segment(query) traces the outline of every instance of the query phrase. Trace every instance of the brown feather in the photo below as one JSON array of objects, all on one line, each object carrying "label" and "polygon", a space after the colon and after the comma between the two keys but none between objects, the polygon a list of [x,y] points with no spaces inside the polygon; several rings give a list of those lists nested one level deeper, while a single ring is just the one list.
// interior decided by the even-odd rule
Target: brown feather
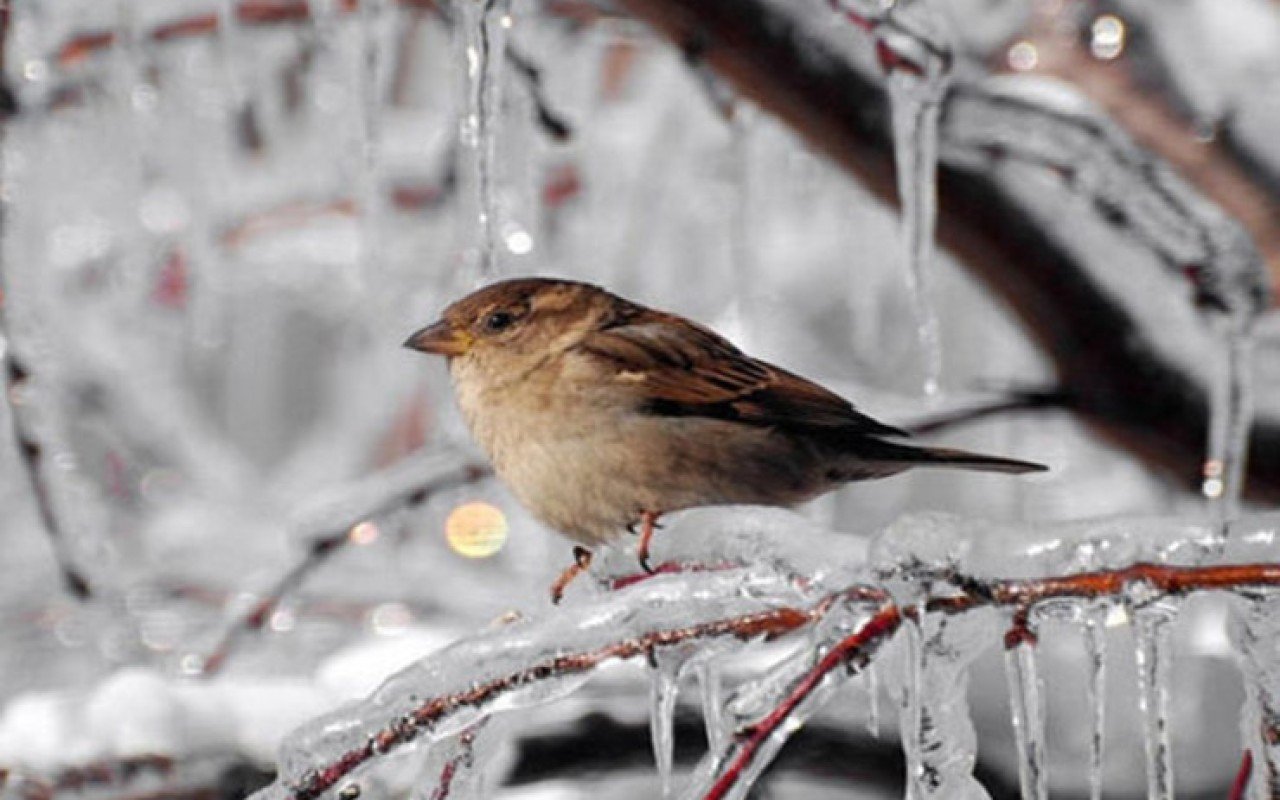
[{"label": "brown feather", "polygon": [[678,316],[650,310],[622,301],[615,318],[585,337],[578,348],[609,364],[623,381],[642,376],[650,412],[674,416],[698,416],[739,421],[751,425],[789,429],[839,429],[846,432],[887,436],[906,436],[906,432],[881,423],[856,410],[850,402],[823,387],[766,362],[749,357],[720,335]]}]

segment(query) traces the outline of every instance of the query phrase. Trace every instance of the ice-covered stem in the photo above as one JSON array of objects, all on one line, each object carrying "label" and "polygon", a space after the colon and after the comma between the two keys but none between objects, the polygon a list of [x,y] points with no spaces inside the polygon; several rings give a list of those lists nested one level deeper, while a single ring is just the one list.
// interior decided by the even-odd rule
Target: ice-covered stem
[{"label": "ice-covered stem", "polygon": [[304,552],[249,609],[229,622],[223,635],[199,664],[199,676],[211,677],[219,672],[246,636],[262,628],[287,596],[298,590],[305,580],[347,544],[364,542],[366,529],[361,524],[399,509],[418,506],[440,491],[478,481],[491,473],[487,468],[461,461],[448,451],[415,458],[368,476],[355,486],[315,507],[294,512],[307,544]]},{"label": "ice-covered stem", "polygon": [[528,686],[553,679],[586,674],[607,661],[643,656],[653,650],[695,640],[729,636],[745,639],[780,635],[809,624],[815,611],[811,609],[778,607],[745,614],[716,618],[680,627],[658,627],[635,636],[580,650],[568,648],[507,674],[476,682],[462,690],[426,699],[387,724],[360,744],[340,753],[336,759],[282,786],[275,796],[299,800],[311,800],[331,788],[355,770],[380,755],[427,735],[444,720],[463,711],[488,704]]},{"label": "ice-covered stem", "polygon": [[[980,581],[968,579],[957,580],[958,594],[930,598],[924,603],[928,613],[961,614],[990,605],[1025,610],[1022,625],[1015,623],[1005,641],[1006,647],[1017,647],[1030,640],[1025,616],[1039,603],[1057,598],[1121,598],[1131,584],[1144,583],[1160,594],[1177,595],[1206,590],[1239,590],[1265,586],[1280,586],[1280,564],[1251,564],[1193,567],[1136,564],[1126,568],[1039,579]],[[736,792],[744,778],[757,775],[763,766],[757,762],[769,741],[768,758],[797,727],[789,723],[794,712],[832,670],[870,657],[870,651],[896,630],[904,618],[914,615],[917,609],[887,603],[847,638],[835,646],[808,672],[799,676],[783,700],[761,720],[737,732],[731,741],[728,752],[714,757],[718,767],[710,789],[702,796],[708,800],[739,796]],[[862,587],[867,592],[878,591],[872,587]]]},{"label": "ice-covered stem", "polygon": [[[948,122],[964,110],[970,120],[988,115],[1007,133],[1024,129],[1003,117],[1006,100],[985,84],[956,83],[943,109],[942,162],[939,171],[939,239],[1011,306],[1056,364],[1075,409],[1085,414],[1116,442],[1197,488],[1203,459],[1210,393],[1205,380],[1167,350],[1168,327],[1156,324],[1153,301],[1160,293],[1107,291],[1105,276],[1115,273],[1115,260],[1105,253],[1083,251],[1055,229],[1061,216],[1040,213],[1008,178],[1011,165],[1025,163],[1025,154],[1009,148],[954,141],[959,129]],[[850,43],[858,38],[823,23],[813,3],[770,0],[620,0],[619,5],[684,48],[696,41],[700,60],[760,107],[776,115],[888,202],[896,201],[886,93],[878,77],[861,66],[862,56]],[[1262,408],[1251,438],[1248,491],[1259,497],[1280,497],[1280,408]],[[1110,198],[1096,207],[1097,218],[1146,252],[1164,268],[1150,279],[1171,295],[1185,294],[1187,278],[1169,258],[1166,237],[1151,238],[1126,209],[1116,207]],[[1039,129],[1058,129],[1087,144],[1085,152],[1108,153],[1115,147],[1113,127],[1093,125],[1037,106],[1028,112]],[[1153,158],[1119,159],[1104,176],[1162,203],[1168,173]],[[1232,295],[1260,308],[1268,299],[1265,275],[1252,270],[1227,277]],[[1198,276],[1214,278],[1216,264]],[[1129,142],[1125,154],[1138,150]]]},{"label": "ice-covered stem", "polygon": [[[438,657],[459,659],[467,665],[466,687],[425,698],[409,698],[422,685],[440,686],[440,660],[403,679],[392,679],[369,703],[386,722],[355,744],[324,747],[297,733],[299,757],[317,759],[318,765],[291,763],[284,771],[281,784],[264,797],[271,799],[312,800],[385,752],[435,734],[448,723],[467,722],[493,708],[494,704],[538,684],[584,677],[606,661],[644,656],[655,649],[728,637],[745,640],[797,631],[825,618],[837,603],[857,603],[871,609],[847,634],[823,650],[811,666],[791,676],[773,705],[753,720],[737,728],[722,751],[711,755],[704,774],[705,798],[736,797],[796,729],[795,716],[835,669],[858,670],[916,608],[899,608],[878,586],[859,584],[829,594],[809,605],[767,605],[766,596],[755,595],[748,601],[735,589],[733,603],[754,602],[756,610],[719,616],[715,600],[688,594],[704,584],[661,585],[654,581],[628,587],[586,608],[561,607],[546,625],[569,624],[556,636],[586,636],[587,647],[563,641],[549,654],[540,649],[541,635],[553,633],[551,627],[515,633],[503,647],[504,659],[528,651],[535,656],[498,675],[476,677],[474,668],[485,662],[488,645],[480,639],[462,643],[467,649]],[[1138,583],[1157,595],[1180,595],[1203,590],[1245,590],[1280,586],[1280,564],[1242,564],[1203,566],[1136,564],[1123,568],[1041,578],[984,580],[955,578],[940,590],[947,593],[924,600],[925,613],[955,615],[990,606],[1031,610],[1039,603],[1057,598],[1119,598]],[[360,730],[353,710],[336,720],[323,719],[312,725],[318,732]],[[663,620],[663,606],[678,602],[683,618],[695,621],[673,626],[646,623],[646,619]],[[628,626],[644,625],[638,633],[619,625],[612,612],[624,609]],[[720,573],[699,573],[705,583],[729,579]],[[548,702],[557,692],[539,693],[537,702]],[[402,712],[396,703],[412,703]]]},{"label": "ice-covered stem", "polygon": [[[17,353],[10,317],[11,298],[8,290],[7,265],[0,260],[0,369],[4,370],[0,389],[3,393],[13,437],[18,449],[19,463],[30,484],[41,524],[47,534],[65,586],[73,596],[83,600],[90,596],[90,584],[73,562],[66,537],[60,525],[43,467],[44,449],[35,432],[23,420],[22,398],[31,396],[31,374],[23,358]],[[12,96],[5,80],[5,56],[10,24],[10,5],[4,2],[0,7],[0,85],[5,98],[4,107],[0,107],[0,174],[4,173],[7,129],[10,118],[17,110],[12,103]],[[6,208],[0,204],[0,233],[6,232]]]},{"label": "ice-covered stem", "polygon": [[[22,398],[31,396],[31,377],[21,357],[14,352],[14,344],[6,313],[0,310],[0,343],[4,349],[2,366],[4,371],[3,389],[14,440],[18,450],[18,462],[27,477],[41,524],[47,536],[65,587],[77,599],[88,599],[91,595],[90,582],[74,563],[66,534],[63,529],[53,502],[50,485],[45,474],[44,449],[37,435],[23,420],[24,411]],[[0,296],[4,296],[4,281],[0,279]]]}]

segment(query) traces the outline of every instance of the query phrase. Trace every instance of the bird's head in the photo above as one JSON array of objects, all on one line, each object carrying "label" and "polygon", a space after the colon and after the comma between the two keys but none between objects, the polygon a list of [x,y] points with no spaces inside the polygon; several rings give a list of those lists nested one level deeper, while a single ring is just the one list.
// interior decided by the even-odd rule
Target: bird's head
[{"label": "bird's head", "polygon": [[475,363],[503,367],[524,360],[539,359],[571,346],[606,319],[617,298],[591,284],[542,278],[521,278],[491,284],[455,302],[445,310],[440,320],[414,333],[404,344],[410,349]]}]

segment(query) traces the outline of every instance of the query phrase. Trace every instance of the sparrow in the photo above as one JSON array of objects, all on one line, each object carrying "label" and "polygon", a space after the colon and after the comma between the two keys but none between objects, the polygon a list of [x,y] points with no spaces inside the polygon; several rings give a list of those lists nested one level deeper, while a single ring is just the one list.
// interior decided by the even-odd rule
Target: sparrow
[{"label": "sparrow", "polygon": [[[712,330],[680,316],[649,308],[582,281],[522,277],[491,284],[451,304],[438,321],[410,335],[405,347],[446,357],[459,408],[474,438],[490,458],[497,474],[536,519],[588,548],[610,542],[639,523],[643,529],[639,549],[640,563],[648,569],[648,545],[660,515],[696,506],[746,504],[792,507],[852,481],[887,477],[915,467],[947,467],[1016,474],[1046,470],[1032,462],[899,442],[909,434],[859,412],[848,400],[802,377],[748,355]],[[561,579],[566,583],[590,561],[589,549],[575,548],[575,564]]]}]

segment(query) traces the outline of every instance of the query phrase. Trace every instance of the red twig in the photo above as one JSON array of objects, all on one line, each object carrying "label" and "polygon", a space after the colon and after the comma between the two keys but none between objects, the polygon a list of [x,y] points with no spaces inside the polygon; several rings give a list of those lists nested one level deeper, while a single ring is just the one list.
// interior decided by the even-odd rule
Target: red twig
[{"label": "red twig", "polygon": [[1253,764],[1252,751],[1246,749],[1243,754],[1239,769],[1233,781],[1229,795],[1229,800],[1244,800],[1246,791],[1248,786]]},{"label": "red twig", "polygon": [[717,800],[727,795],[754,760],[761,746],[790,716],[832,670],[855,660],[869,658],[870,651],[897,630],[904,616],[896,605],[887,604],[863,624],[858,631],[843,640],[826,654],[813,669],[792,690],[781,703],[759,722],[739,732],[736,752],[718,779],[704,796],[708,800]]}]

